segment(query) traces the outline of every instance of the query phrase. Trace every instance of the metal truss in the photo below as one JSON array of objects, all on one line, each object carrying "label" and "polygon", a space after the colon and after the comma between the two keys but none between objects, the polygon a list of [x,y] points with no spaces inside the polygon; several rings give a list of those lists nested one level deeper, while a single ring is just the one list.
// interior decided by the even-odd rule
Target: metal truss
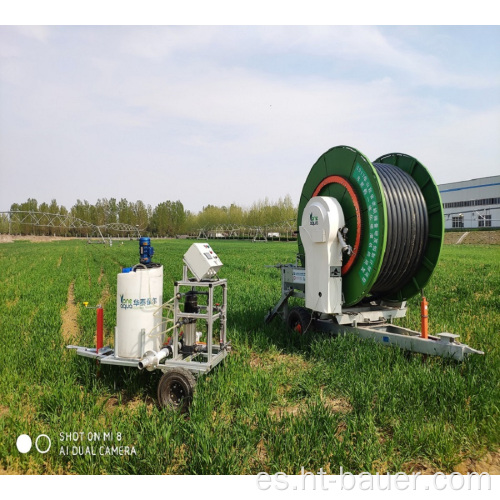
[{"label": "metal truss", "polygon": [[56,214],[34,211],[5,211],[0,213],[2,215],[8,219],[10,233],[12,224],[31,225],[41,227],[61,228],[68,230],[77,230],[86,229],[91,230],[92,235],[99,238],[105,243],[103,232],[109,231],[113,231],[136,234],[140,238],[140,232],[138,227],[122,223],[113,223],[101,225],[96,225],[68,214]]},{"label": "metal truss", "polygon": [[122,232],[127,233],[136,233],[138,238],[141,236],[140,231],[138,226],[133,226],[128,224],[122,223],[111,223],[99,226],[97,226],[105,230],[112,231]]},{"label": "metal truss", "polygon": [[291,237],[296,230],[296,219],[290,219],[283,221],[270,223],[260,226],[251,226],[232,224],[220,224],[212,226],[206,226],[193,231],[193,235],[197,233],[199,239],[208,239],[212,238],[223,239],[232,239],[241,237],[255,241],[267,241],[269,237],[273,240],[276,236],[279,240],[283,238],[287,240]]}]

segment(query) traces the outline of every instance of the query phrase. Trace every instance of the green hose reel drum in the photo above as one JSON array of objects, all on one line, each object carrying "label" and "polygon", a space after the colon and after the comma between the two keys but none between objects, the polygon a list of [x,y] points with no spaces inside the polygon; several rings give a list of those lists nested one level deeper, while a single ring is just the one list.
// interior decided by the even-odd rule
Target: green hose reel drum
[{"label": "green hose reel drum", "polygon": [[[342,286],[344,297],[344,306],[353,306],[364,300],[382,300],[389,303],[400,303],[418,294],[428,282],[438,262],[444,238],[444,220],[441,200],[438,188],[428,171],[417,159],[405,154],[395,153],[382,156],[372,163],[360,152],[348,146],[338,146],[329,150],[320,157],[311,169],[302,190],[298,211],[298,226],[300,226],[304,209],[310,199],[316,196],[329,196],[337,199],[343,210],[348,231],[346,238],[353,251],[351,255],[344,254],[342,273]],[[302,264],[306,266],[304,250],[299,234],[298,244],[299,258]]]}]

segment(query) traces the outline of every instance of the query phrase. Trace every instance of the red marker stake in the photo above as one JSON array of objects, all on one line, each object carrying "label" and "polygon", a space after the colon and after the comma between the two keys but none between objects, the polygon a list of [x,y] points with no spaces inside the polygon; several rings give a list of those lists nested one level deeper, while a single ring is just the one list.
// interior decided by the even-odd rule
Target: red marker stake
[{"label": "red marker stake", "polygon": [[96,352],[99,353],[99,350],[102,349],[103,345],[103,308],[99,306],[98,306],[96,310],[97,310],[97,324],[96,345]]},{"label": "red marker stake", "polygon": [[[97,321],[96,344],[96,353],[98,354],[100,349],[102,349],[103,345],[103,308],[99,305],[96,310],[97,312]],[[97,375],[100,378],[100,364],[98,360]]]},{"label": "red marker stake", "polygon": [[421,337],[425,339],[428,339],[428,303],[425,297],[423,296],[422,295],[421,308]]}]

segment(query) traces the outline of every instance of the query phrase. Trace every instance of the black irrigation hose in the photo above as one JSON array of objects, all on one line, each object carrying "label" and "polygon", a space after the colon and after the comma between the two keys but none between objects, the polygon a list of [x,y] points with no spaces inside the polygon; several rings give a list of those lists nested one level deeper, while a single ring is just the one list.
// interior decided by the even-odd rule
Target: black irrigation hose
[{"label": "black irrigation hose", "polygon": [[402,170],[389,164],[373,163],[381,180],[387,208],[387,243],[382,265],[377,279],[371,290],[372,294],[388,293],[397,291],[410,281],[420,263],[425,250],[428,238],[428,218],[425,200],[415,180]]}]

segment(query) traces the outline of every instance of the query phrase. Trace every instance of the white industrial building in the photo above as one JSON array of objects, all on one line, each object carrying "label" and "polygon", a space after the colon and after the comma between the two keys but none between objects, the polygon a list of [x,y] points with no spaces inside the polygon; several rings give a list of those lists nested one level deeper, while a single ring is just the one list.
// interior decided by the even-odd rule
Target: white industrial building
[{"label": "white industrial building", "polygon": [[500,228],[500,175],[444,184],[438,186],[442,200],[445,218],[445,229],[495,228]]}]

